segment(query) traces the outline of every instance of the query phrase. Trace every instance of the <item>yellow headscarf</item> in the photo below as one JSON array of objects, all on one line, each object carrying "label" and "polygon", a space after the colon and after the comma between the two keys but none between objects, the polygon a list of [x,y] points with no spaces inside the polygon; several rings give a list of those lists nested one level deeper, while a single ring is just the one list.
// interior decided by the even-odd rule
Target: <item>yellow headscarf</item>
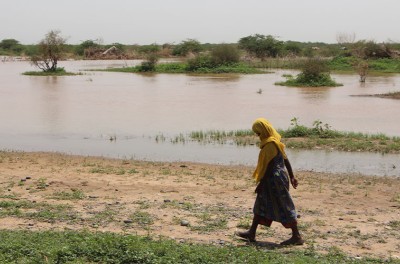
[{"label": "yellow headscarf", "polygon": [[281,136],[266,119],[262,118],[257,118],[253,124],[252,129],[255,133],[259,135],[261,141],[260,146],[260,151],[257,166],[253,174],[253,178],[258,182],[263,178],[266,172],[269,162],[278,154],[276,149],[271,147],[271,145],[266,143],[273,142],[277,148],[282,154],[285,159],[287,158],[286,154],[284,150],[285,146],[281,141]]}]

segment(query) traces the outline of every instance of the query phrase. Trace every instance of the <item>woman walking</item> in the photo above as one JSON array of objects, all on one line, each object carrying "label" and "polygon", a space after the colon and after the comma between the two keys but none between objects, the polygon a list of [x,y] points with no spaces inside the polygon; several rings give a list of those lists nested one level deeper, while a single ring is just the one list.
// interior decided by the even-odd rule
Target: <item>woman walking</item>
[{"label": "woman walking", "polygon": [[289,179],[293,188],[297,188],[298,182],[294,175],[289,161],[284,150],[284,144],[280,142],[281,138],[279,134],[267,120],[263,118],[258,118],[253,124],[252,129],[260,138],[260,150],[257,167],[252,175],[258,184],[255,191],[257,195],[253,210],[254,215],[251,227],[248,231],[238,232],[235,234],[254,243],[256,235],[256,231],[259,224],[270,227],[273,221],[279,222],[286,228],[292,228],[292,237],[280,244],[285,245],[302,245],[304,242],[299,232],[297,225],[297,216],[294,204],[289,193]]}]

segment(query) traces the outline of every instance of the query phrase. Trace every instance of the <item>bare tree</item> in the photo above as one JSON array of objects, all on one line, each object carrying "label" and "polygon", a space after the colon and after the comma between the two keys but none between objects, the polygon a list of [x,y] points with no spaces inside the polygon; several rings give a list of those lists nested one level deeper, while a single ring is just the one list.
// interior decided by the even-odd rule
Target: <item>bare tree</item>
[{"label": "bare tree", "polygon": [[53,30],[46,34],[44,39],[39,42],[38,47],[38,53],[31,57],[31,63],[40,69],[46,72],[52,72],[57,71],[57,64],[64,54],[65,48],[66,38],[60,36],[60,31]]},{"label": "bare tree", "polygon": [[338,44],[342,44],[341,45],[354,43],[354,42],[356,38],[356,34],[354,32],[352,33],[339,32],[336,36],[336,42],[337,40]]},{"label": "bare tree", "polygon": [[365,83],[366,78],[368,73],[369,64],[367,60],[362,59],[358,59],[353,65],[353,66],[356,70],[358,73],[360,77],[360,79],[359,79],[361,83]]}]

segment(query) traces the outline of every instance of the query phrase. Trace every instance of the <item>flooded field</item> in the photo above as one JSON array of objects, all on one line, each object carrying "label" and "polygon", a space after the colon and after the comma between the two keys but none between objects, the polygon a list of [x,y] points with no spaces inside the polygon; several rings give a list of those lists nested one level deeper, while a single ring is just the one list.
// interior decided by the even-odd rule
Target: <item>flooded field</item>
[{"label": "flooded field", "polygon": [[[11,149],[29,151],[56,151],[74,154],[172,161],[192,161],[227,164],[255,164],[258,151],[256,147],[238,147],[231,145],[199,145],[191,142],[184,144],[158,143],[153,139],[158,133],[168,137],[196,130],[223,130],[250,129],[253,120],[259,117],[266,117],[278,128],[286,129],[290,124],[290,119],[297,117],[300,123],[309,126],[316,120],[320,120],[338,130],[371,133],[384,133],[391,136],[400,136],[400,100],[369,97],[351,97],[355,95],[385,93],[400,90],[400,75],[389,75],[369,76],[366,83],[362,86],[358,81],[358,76],[350,74],[344,75],[332,74],[335,80],[345,85],[332,88],[299,88],[275,86],[275,82],[285,79],[281,75],[296,72],[292,71],[276,70],[271,74],[224,76],[194,76],[182,74],[161,74],[151,75],[105,72],[86,72],[82,75],[62,77],[42,77],[22,76],[22,72],[34,69],[28,62],[0,62],[0,149]],[[400,175],[400,156],[365,153],[345,153],[318,151],[289,151],[295,169],[340,172],[356,172],[373,175]],[[136,65],[139,61],[69,61],[59,63],[68,71],[78,71],[88,69]],[[114,136],[117,140],[110,141]]]}]

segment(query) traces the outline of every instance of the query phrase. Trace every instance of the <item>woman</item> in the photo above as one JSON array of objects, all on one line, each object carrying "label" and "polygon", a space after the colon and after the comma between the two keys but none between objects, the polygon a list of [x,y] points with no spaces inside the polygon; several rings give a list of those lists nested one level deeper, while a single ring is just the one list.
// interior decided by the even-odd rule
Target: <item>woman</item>
[{"label": "woman", "polygon": [[292,237],[280,244],[285,245],[302,245],[304,242],[298,230],[297,223],[297,217],[294,204],[289,193],[289,179],[285,169],[285,165],[290,177],[290,182],[293,187],[297,189],[298,181],[294,176],[291,166],[284,150],[284,144],[280,142],[281,138],[279,134],[267,120],[263,118],[259,118],[253,123],[252,130],[261,138],[260,149],[257,167],[252,175],[258,184],[255,191],[257,195],[253,210],[254,215],[251,227],[248,231],[235,233],[240,237],[244,238],[252,242],[255,242],[256,230],[259,224],[264,225],[269,227],[273,221],[280,222],[284,227],[292,229]]}]

